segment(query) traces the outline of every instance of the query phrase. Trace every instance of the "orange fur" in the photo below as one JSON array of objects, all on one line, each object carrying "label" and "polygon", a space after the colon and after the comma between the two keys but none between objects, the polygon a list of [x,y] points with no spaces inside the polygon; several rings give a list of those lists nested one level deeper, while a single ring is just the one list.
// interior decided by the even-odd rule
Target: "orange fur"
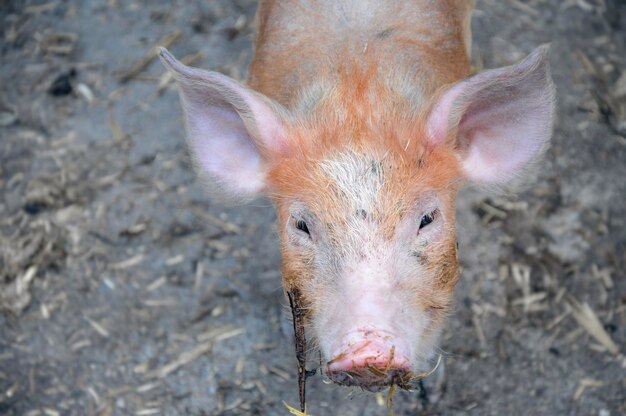
[{"label": "orange fur", "polygon": [[[323,297],[332,295],[306,285],[316,278],[313,253],[289,249],[286,223],[290,221],[290,205],[295,201],[303,203],[323,225],[332,250],[339,251],[346,234],[351,213],[338,195],[333,182],[322,169],[323,162],[348,151],[377,160],[385,171],[385,187],[380,190],[378,211],[368,213],[368,220],[375,221],[386,240],[391,240],[401,219],[429,192],[437,194],[447,226],[445,238],[429,250],[423,264],[437,281],[407,281],[397,292],[410,294],[414,309],[428,314],[431,324],[425,330],[425,344],[436,337],[452,298],[452,291],[459,276],[454,225],[456,196],[461,175],[457,154],[451,147],[430,145],[425,135],[425,119],[441,90],[469,75],[470,19],[472,2],[463,0],[398,2],[384,2],[387,14],[374,17],[371,28],[364,23],[353,31],[337,26],[339,18],[327,15],[329,2],[276,1],[261,0],[258,13],[258,34],[248,84],[285,107],[289,116],[284,120],[287,149],[279,155],[268,152],[263,155],[268,168],[267,193],[276,206],[279,219],[283,261],[282,276],[285,289],[298,287],[306,311],[323,307]],[[313,326],[310,313],[304,313],[305,324]]]},{"label": "orange fur", "polygon": [[[414,114],[409,106],[403,107],[399,96],[385,85],[378,82],[376,65],[362,67],[347,61],[341,65],[338,84],[333,94],[319,104],[315,112],[296,121],[287,128],[289,147],[285,155],[270,161],[271,167],[268,179],[270,195],[278,209],[279,223],[285,224],[289,215],[287,211],[288,204],[295,200],[305,203],[325,224],[341,224],[347,214],[340,211],[335,197],[330,189],[331,181],[319,170],[320,163],[347,149],[384,161],[388,173],[384,196],[380,199],[385,203],[376,218],[387,237],[391,238],[399,219],[426,192],[433,191],[440,195],[445,216],[454,222],[454,198],[459,185],[460,172],[457,159],[452,149],[431,146],[425,141],[424,114]],[[441,269],[441,288],[444,292],[442,300],[432,293],[415,296],[427,307],[446,307],[457,276],[454,244],[449,244],[441,260],[433,264],[443,263],[455,267]],[[283,254],[283,277],[285,286],[298,285],[309,276],[310,268],[305,267],[307,259],[298,258],[284,249]],[[284,227],[280,231],[285,242]],[[328,233],[332,236],[333,230],[329,228]]]},{"label": "orange fur", "polygon": [[[358,56],[363,50],[378,49],[378,54],[369,56],[384,74],[396,74],[409,77],[415,85],[421,85],[425,93],[430,96],[443,85],[452,83],[468,76],[470,72],[468,55],[471,42],[470,23],[473,0],[415,0],[411,2],[389,1],[376,2],[371,22],[367,23],[341,16],[339,4],[349,4],[344,1],[260,0],[257,17],[258,31],[255,44],[255,54],[249,69],[248,84],[254,89],[272,98],[288,108],[293,106],[298,97],[298,92],[313,82],[319,82],[321,77],[333,81],[335,70],[346,61],[346,50]],[[369,62],[361,62],[360,65],[367,66]]]}]

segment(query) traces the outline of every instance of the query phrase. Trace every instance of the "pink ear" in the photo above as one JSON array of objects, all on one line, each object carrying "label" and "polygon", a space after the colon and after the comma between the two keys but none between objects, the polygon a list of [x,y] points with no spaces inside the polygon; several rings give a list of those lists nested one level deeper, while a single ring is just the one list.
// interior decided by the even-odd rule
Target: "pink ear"
[{"label": "pink ear", "polygon": [[541,152],[551,137],[555,107],[555,89],[549,74],[548,45],[538,48],[517,65],[487,71],[459,83],[445,92],[434,107],[427,121],[427,130],[430,140],[435,143],[453,142],[459,152],[464,173],[469,180],[485,183],[501,183],[521,172],[528,163]]},{"label": "pink ear", "polygon": [[188,143],[191,149],[197,170],[224,193],[228,196],[240,199],[253,199],[265,189],[265,171],[262,156],[270,153],[282,153],[285,149],[285,136],[283,127],[274,109],[279,106],[270,104],[270,100],[221,74],[188,67],[178,61],[163,47],[160,51],[161,62],[171,71],[178,83],[181,101],[186,121]]}]

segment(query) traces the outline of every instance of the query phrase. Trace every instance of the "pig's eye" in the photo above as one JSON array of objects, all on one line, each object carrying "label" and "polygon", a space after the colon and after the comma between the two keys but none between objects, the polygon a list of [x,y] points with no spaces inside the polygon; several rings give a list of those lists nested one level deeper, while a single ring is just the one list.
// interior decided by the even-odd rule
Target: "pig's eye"
[{"label": "pig's eye", "polygon": [[310,232],[308,228],[307,223],[303,220],[296,220],[296,228],[301,231],[305,233],[310,236]]},{"label": "pig's eye", "polygon": [[427,226],[433,222],[437,213],[437,209],[428,214],[424,215],[421,219],[419,227],[420,230]]}]

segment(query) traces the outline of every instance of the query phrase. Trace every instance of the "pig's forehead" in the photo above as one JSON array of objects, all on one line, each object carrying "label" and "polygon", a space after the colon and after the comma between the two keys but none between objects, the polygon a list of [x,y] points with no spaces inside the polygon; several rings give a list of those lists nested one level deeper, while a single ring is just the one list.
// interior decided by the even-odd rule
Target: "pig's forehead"
[{"label": "pig's forehead", "polygon": [[412,204],[409,186],[407,182],[408,174],[399,167],[398,161],[389,155],[348,150],[323,160],[319,162],[319,169],[320,181],[323,185],[319,190],[319,197],[318,210],[322,216],[342,218],[350,217],[365,218],[379,222],[384,222],[402,216]]},{"label": "pig's forehead", "polygon": [[328,190],[337,202],[341,202],[355,209],[364,209],[370,211],[380,203],[380,193],[390,181],[389,172],[385,165],[390,162],[370,154],[362,154],[352,151],[346,151],[332,158],[321,161],[319,165],[320,172],[329,186]]}]

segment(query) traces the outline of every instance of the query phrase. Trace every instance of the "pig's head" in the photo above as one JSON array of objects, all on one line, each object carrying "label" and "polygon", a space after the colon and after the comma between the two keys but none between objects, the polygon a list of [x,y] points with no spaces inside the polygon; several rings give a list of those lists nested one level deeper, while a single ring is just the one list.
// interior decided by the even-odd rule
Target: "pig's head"
[{"label": "pig's head", "polygon": [[315,340],[327,364],[327,374],[337,383],[375,390],[393,383],[407,388],[412,373],[423,371],[434,350],[459,275],[455,229],[455,196],[464,182],[500,184],[519,174],[541,152],[550,138],[554,109],[554,88],[549,76],[546,47],[541,47],[515,66],[487,71],[448,87],[418,109],[404,98],[408,95],[370,76],[347,73],[311,103],[311,97],[306,98],[307,105],[288,111],[268,98],[220,74],[186,67],[163,50],[160,57],[179,83],[189,142],[198,173],[224,194],[247,201],[265,193],[277,207],[283,259],[283,289],[300,293],[308,336]]}]

